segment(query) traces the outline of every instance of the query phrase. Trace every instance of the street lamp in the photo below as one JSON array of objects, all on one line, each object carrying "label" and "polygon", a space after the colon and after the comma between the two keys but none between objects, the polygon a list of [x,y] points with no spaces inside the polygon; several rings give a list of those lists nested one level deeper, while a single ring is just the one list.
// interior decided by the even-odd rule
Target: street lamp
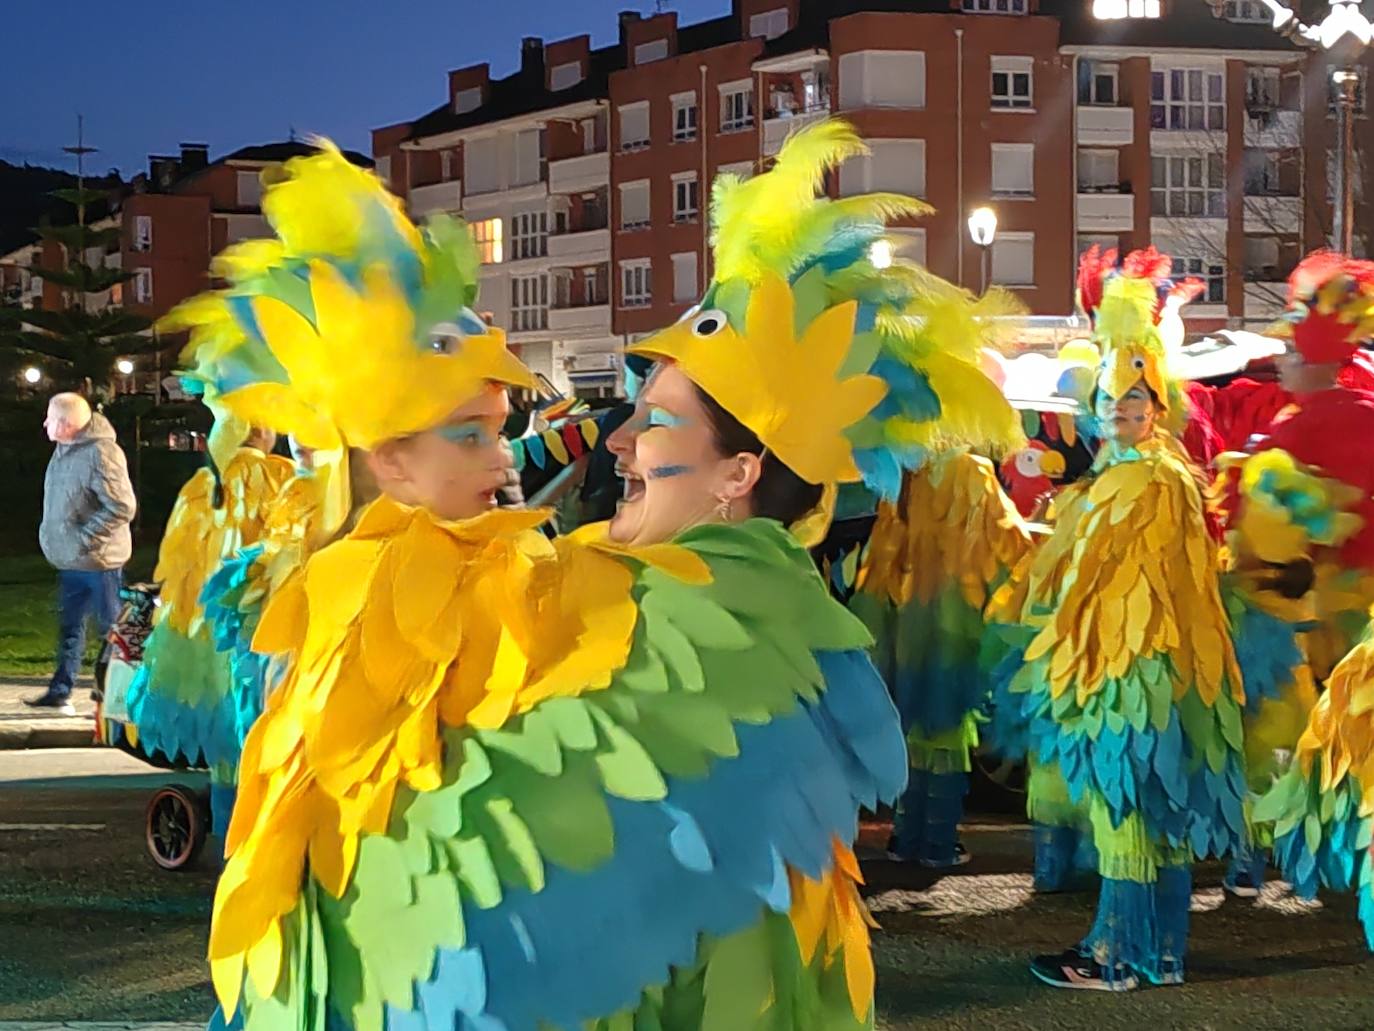
[{"label": "street lamp", "polygon": [[989,271],[988,267],[990,250],[995,238],[998,222],[996,213],[991,207],[983,206],[973,210],[968,217],[967,223],[972,242],[981,249],[981,293],[986,293],[988,287]]},{"label": "street lamp", "polygon": [[1330,0],[1330,11],[1320,23],[1312,25],[1301,22],[1294,11],[1275,0],[1260,0],[1270,12],[1273,30],[1305,46],[1324,51],[1336,67],[1331,76],[1337,108],[1338,150],[1335,180],[1335,208],[1333,222],[1334,245],[1347,255],[1353,250],[1353,221],[1354,161],[1353,128],[1358,79],[1357,61],[1374,40],[1374,25],[1363,14],[1359,0]]},{"label": "street lamp", "polygon": [[121,358],[116,363],[116,368],[119,373],[126,376],[131,375],[134,371],[135,367],[133,361],[127,358]]},{"label": "street lamp", "polygon": [[32,386],[37,385],[42,378],[42,374],[41,369],[31,366],[24,369],[22,375],[25,382]]},{"label": "street lamp", "polygon": [[891,243],[884,239],[879,239],[870,246],[869,255],[870,262],[875,269],[887,269],[892,265],[893,255]]}]

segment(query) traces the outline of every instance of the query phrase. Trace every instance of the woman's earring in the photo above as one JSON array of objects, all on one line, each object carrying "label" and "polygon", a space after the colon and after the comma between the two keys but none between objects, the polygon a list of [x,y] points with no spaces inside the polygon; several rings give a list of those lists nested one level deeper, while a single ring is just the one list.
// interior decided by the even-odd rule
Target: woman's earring
[{"label": "woman's earring", "polygon": [[718,498],[718,504],[716,509],[716,513],[721,522],[732,522],[732,512],[733,500],[727,497]]}]

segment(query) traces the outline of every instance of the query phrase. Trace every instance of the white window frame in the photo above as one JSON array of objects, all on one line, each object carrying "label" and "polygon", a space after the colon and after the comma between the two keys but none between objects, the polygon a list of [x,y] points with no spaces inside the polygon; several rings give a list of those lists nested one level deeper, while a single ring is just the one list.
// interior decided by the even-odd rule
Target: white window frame
[{"label": "white window frame", "polygon": [[501,264],[504,260],[504,228],[503,221],[499,216],[468,223],[470,233],[477,247],[482,264]]},{"label": "white window frame", "polygon": [[[989,273],[989,281],[994,284],[1019,288],[1033,287],[1035,283],[1035,234],[1031,232],[1016,232],[1004,231],[997,234],[991,246]],[[1009,244],[1016,244],[1025,248],[1025,252],[1030,255],[1029,272],[1026,276],[999,274],[998,267],[998,251],[999,245],[1004,248]]]},{"label": "white window frame", "polygon": [[1079,148],[1076,164],[1077,193],[1114,193],[1119,191],[1120,181],[1120,150],[1113,148]]},{"label": "white window frame", "polygon": [[1153,217],[1176,218],[1226,218],[1226,174],[1225,155],[1221,153],[1184,153],[1157,153],[1151,155],[1151,212]]},{"label": "white window frame", "polygon": [[510,260],[515,261],[547,256],[547,240],[549,235],[548,212],[544,209],[533,209],[516,213],[511,216],[510,237]]},{"label": "white window frame", "polygon": [[700,188],[697,173],[693,172],[676,173],[672,176],[673,200],[673,223],[685,223],[697,221],[700,215]]},{"label": "white window frame", "polygon": [[755,125],[754,93],[752,80],[741,80],[736,82],[723,84],[719,87],[720,99],[720,133],[740,132],[751,128]]},{"label": "white window frame", "polygon": [[[925,110],[928,98],[926,53],[920,50],[884,50],[872,49],[842,54],[839,63],[840,110],[874,108],[900,110]],[[885,97],[880,95],[877,88],[883,77],[875,73],[885,60],[911,62],[914,70],[903,81],[915,84],[914,97]]]},{"label": "white window frame", "polygon": [[[1112,107],[1119,106],[1121,94],[1120,87],[1120,66],[1118,62],[1083,58],[1082,63],[1088,70],[1086,98],[1080,88],[1078,95],[1080,104],[1086,106],[1101,106]],[[1109,80],[1111,84],[1111,99],[1103,99],[1099,92],[1099,80]]]},{"label": "white window frame", "polygon": [[699,108],[695,91],[688,91],[672,95],[671,100],[673,119],[673,142],[686,142],[696,139],[699,131]]},{"label": "white window frame", "polygon": [[605,303],[601,296],[598,268],[594,266],[586,266],[581,271],[581,279],[583,306],[594,306]]},{"label": "white window frame", "polygon": [[[1035,197],[1034,177],[1035,148],[1033,143],[991,143],[990,148],[990,192],[993,197],[1007,199],[1026,199]],[[1026,185],[1002,183],[999,187],[997,175],[999,154],[1005,162],[1014,162],[1018,167],[1024,161],[1027,174]]]},{"label": "white window frame", "polygon": [[549,304],[549,277],[547,273],[540,272],[531,274],[513,275],[510,280],[511,286],[510,329],[514,332],[533,332],[547,329]]},{"label": "white window frame", "polygon": [[665,59],[669,56],[667,38],[662,37],[637,44],[634,49],[634,65],[639,66]]},{"label": "white window frame", "polygon": [[148,252],[152,250],[153,240],[153,220],[151,215],[140,215],[135,216],[132,250],[139,252]]},{"label": "white window frame", "polygon": [[455,113],[461,115],[478,109],[482,103],[482,87],[472,87],[463,90],[457,91],[454,98],[454,107]]},{"label": "white window frame", "polygon": [[750,17],[748,36],[752,38],[761,37],[767,39],[773,39],[785,34],[790,29],[790,21],[788,8],[786,6],[754,14]]},{"label": "white window frame", "polygon": [[553,66],[550,72],[550,90],[554,92],[561,91],[572,87],[581,82],[583,78],[581,60],[566,62]]},{"label": "white window frame", "polygon": [[620,294],[619,307],[623,309],[635,309],[649,307],[652,303],[652,260],[646,258],[620,260]]},{"label": "white window frame", "polygon": [[[1188,67],[1152,68],[1150,109],[1152,131],[1224,131],[1226,127],[1225,72],[1212,68]],[[1219,97],[1213,98],[1211,86],[1218,85]]]},{"label": "white window frame", "polygon": [[149,304],[153,303],[154,291],[153,270],[149,267],[140,267],[135,269],[134,284],[135,302],[141,304]]},{"label": "white window frame", "polygon": [[[628,232],[648,229],[652,222],[652,194],[650,181],[646,179],[641,179],[618,184],[619,196],[619,229],[623,232]],[[643,219],[626,220],[626,195],[631,191],[643,190],[645,199],[644,208],[644,215]]]},{"label": "white window frame", "polygon": [[[623,153],[646,149],[650,144],[650,113],[648,101],[641,101],[620,106],[618,110],[619,150]],[[627,134],[627,116],[637,116],[642,112],[643,118],[642,135],[634,133]],[[629,128],[635,128],[632,124]]]},{"label": "white window frame", "polygon": [[999,14],[1026,15],[1028,8],[1027,0],[962,0],[962,12],[968,14]]},{"label": "white window frame", "polygon": [[1157,19],[1162,16],[1162,0],[1093,0],[1091,10],[1094,17],[1100,20],[1138,20]]},{"label": "white window frame", "polygon": [[1179,279],[1191,276],[1203,280],[1207,287],[1205,292],[1196,299],[1196,304],[1226,304],[1226,270],[1224,257],[1197,257],[1174,254],[1172,274],[1174,278]]},{"label": "white window frame", "polygon": [[1248,110],[1261,109],[1276,109],[1281,105],[1282,77],[1281,70],[1276,66],[1253,65],[1246,68],[1246,88],[1245,105]]},{"label": "white window frame", "polygon": [[[994,110],[1034,112],[1034,59],[1028,56],[1001,56],[991,56],[990,105]],[[1017,88],[1024,84],[1024,93]],[[999,76],[1002,80],[999,88]]]},{"label": "white window frame", "polygon": [[[699,257],[696,251],[673,253],[671,259],[673,274],[673,292],[672,299],[675,304],[695,302],[701,290],[698,281],[698,271]],[[690,276],[687,275],[687,269],[690,264]]]}]

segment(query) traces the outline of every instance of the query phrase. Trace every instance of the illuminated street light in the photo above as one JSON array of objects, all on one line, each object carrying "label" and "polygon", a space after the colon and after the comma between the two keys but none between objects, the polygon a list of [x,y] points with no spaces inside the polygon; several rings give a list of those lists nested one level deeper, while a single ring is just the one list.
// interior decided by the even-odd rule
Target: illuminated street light
[{"label": "illuminated street light", "polygon": [[116,363],[116,370],[123,375],[131,375],[134,371],[135,367],[133,361],[127,358],[121,358]]},{"label": "illuminated street light", "polygon": [[996,213],[991,207],[983,206],[973,210],[968,217],[967,224],[972,242],[981,249],[981,292],[986,293],[988,287],[989,271],[989,252],[995,238],[998,222]]},{"label": "illuminated street light", "polygon": [[874,268],[880,270],[889,268],[892,264],[893,258],[892,247],[889,241],[881,239],[874,242],[870,248],[869,259]]},{"label": "illuminated street light", "polygon": [[24,369],[22,374],[25,382],[30,385],[35,385],[39,383],[42,378],[42,371],[36,367],[31,366]]}]

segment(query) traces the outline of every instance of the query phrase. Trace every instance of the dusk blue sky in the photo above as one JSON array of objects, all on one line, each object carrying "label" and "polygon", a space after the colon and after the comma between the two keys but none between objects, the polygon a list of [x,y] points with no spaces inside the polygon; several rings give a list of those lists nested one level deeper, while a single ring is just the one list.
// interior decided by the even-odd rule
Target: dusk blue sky
[{"label": "dusk blue sky", "polygon": [[[88,142],[100,148],[87,167],[98,172],[117,166],[127,177],[145,168],[148,153],[175,153],[180,141],[209,143],[212,158],[243,146],[286,139],[290,131],[327,134],[343,146],[368,152],[371,128],[419,116],[443,101],[447,70],[486,60],[495,78],[515,70],[522,36],[539,36],[549,41],[590,31],[594,47],[617,39],[617,10],[654,11],[653,3],[600,0],[141,0],[51,0],[28,2],[5,3],[0,55],[10,100],[0,108],[0,159],[70,168],[72,159],[60,149],[75,140],[77,111],[85,115]],[[664,4],[684,25],[729,12],[730,0],[673,0]]]}]

